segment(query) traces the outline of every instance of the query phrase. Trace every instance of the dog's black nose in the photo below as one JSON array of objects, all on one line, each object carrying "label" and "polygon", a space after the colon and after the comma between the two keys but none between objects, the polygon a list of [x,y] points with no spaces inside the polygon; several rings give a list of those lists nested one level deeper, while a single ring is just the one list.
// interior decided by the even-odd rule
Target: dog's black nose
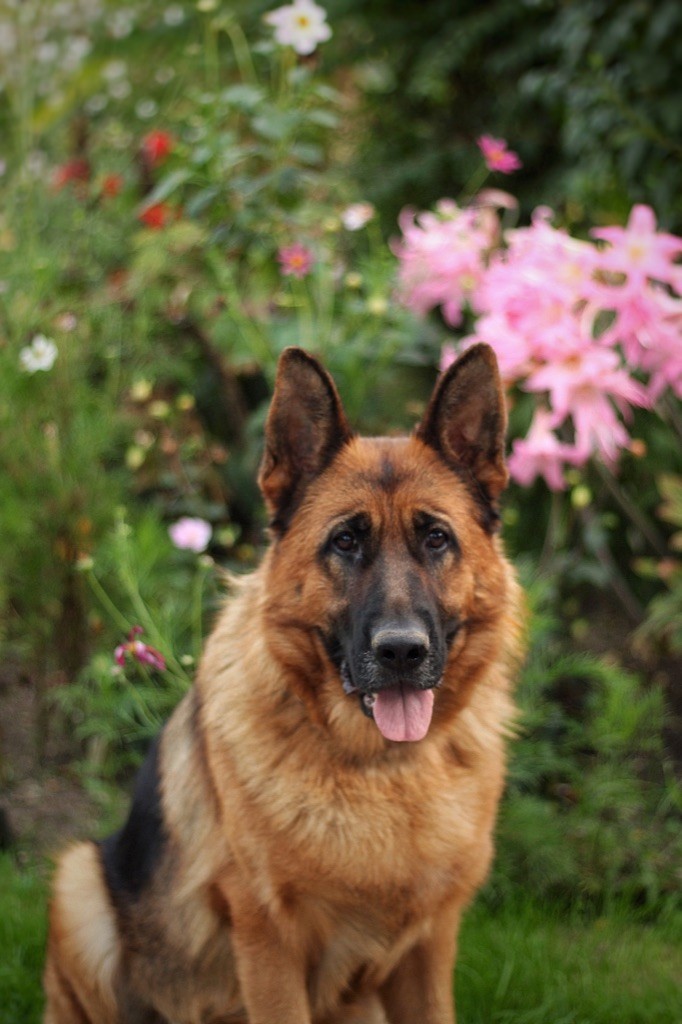
[{"label": "dog's black nose", "polygon": [[383,627],[376,630],[372,638],[372,650],[377,660],[385,669],[400,673],[412,672],[418,668],[426,658],[429,648],[429,639],[427,633],[417,628],[400,629]]}]

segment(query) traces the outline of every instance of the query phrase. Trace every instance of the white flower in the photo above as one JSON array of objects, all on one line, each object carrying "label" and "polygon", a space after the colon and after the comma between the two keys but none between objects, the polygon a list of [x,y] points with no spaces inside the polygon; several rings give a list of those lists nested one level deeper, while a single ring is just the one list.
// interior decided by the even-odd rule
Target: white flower
[{"label": "white flower", "polygon": [[57,357],[58,351],[56,344],[42,334],[38,334],[33,339],[30,345],[22,349],[19,355],[20,365],[25,372],[32,373],[39,371],[50,371]]},{"label": "white flower", "polygon": [[144,120],[148,120],[155,116],[158,111],[158,105],[155,100],[151,98],[147,98],[139,101],[136,105],[135,112],[140,119]]},{"label": "white flower", "polygon": [[372,220],[375,214],[375,208],[370,202],[359,202],[349,205],[341,214],[341,220],[345,229],[351,231],[356,231],[361,229]]},{"label": "white flower", "polygon": [[109,82],[111,82],[125,77],[128,72],[128,64],[123,60],[117,60],[119,59],[107,62],[102,69],[102,76]]},{"label": "white flower", "polygon": [[173,27],[177,26],[183,23],[185,16],[184,8],[179,4],[171,4],[164,12],[163,19],[166,25]]},{"label": "white flower", "polygon": [[296,0],[291,4],[278,8],[266,15],[264,20],[275,29],[275,39],[279,44],[292,46],[296,52],[302,55],[311,54],[320,42],[328,40],[332,34],[330,27],[326,24],[326,11],[311,0]]}]

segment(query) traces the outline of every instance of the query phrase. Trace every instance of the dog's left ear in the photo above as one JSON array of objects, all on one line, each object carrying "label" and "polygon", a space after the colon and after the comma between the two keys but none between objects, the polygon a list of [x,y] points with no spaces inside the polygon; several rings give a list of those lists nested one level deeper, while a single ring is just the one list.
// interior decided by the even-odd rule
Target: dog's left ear
[{"label": "dog's left ear", "polygon": [[280,532],[285,529],[307,486],[329,464],[336,453],[352,436],[337,390],[331,377],[318,361],[300,348],[290,347],[283,352],[279,360],[274,392],[265,427],[265,448],[260,468],[258,481],[271,517],[271,528]]},{"label": "dog's left ear", "polygon": [[467,350],[441,377],[437,383],[424,416],[416,431],[416,436],[437,451],[454,470],[463,470],[471,475],[486,498],[493,504],[507,485],[508,475],[504,454],[507,419],[506,404],[495,355],[490,345],[479,343]]}]

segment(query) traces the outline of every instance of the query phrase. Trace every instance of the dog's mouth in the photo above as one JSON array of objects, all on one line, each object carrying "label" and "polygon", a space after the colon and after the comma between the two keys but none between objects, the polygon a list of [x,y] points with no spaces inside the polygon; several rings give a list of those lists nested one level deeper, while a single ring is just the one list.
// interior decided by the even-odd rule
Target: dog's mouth
[{"label": "dog's mouth", "polygon": [[434,686],[427,688],[413,686],[406,682],[400,682],[385,688],[369,692],[359,690],[352,682],[346,661],[341,665],[341,675],[344,691],[349,694],[357,693],[363,713],[374,721],[381,734],[385,739],[397,742],[415,742],[421,740],[427,735],[432,719],[434,703]]},{"label": "dog's mouth", "polygon": [[399,742],[421,740],[426,736],[432,719],[434,700],[434,689],[419,689],[403,682],[396,685],[373,693],[362,694],[362,710],[373,718],[382,735],[386,739]]}]

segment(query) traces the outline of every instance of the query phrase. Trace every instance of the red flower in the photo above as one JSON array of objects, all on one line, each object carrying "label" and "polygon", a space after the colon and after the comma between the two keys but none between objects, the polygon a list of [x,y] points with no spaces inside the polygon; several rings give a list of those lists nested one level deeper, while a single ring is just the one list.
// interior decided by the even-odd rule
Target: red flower
[{"label": "red flower", "polygon": [[108,198],[115,198],[120,192],[123,186],[124,180],[120,174],[107,174],[102,181],[101,190],[102,196]]},{"label": "red flower", "polygon": [[157,230],[164,228],[175,216],[177,212],[174,207],[167,203],[163,202],[158,202],[148,206],[138,214],[138,219],[146,226],[152,229]]},{"label": "red flower", "polygon": [[59,190],[63,188],[68,184],[73,182],[80,183],[89,181],[90,177],[90,166],[88,160],[82,157],[76,157],[57,167],[53,173],[52,180],[52,185],[54,189]]},{"label": "red flower", "polygon": [[147,163],[152,167],[156,166],[165,159],[174,147],[174,140],[171,134],[162,130],[152,130],[143,137],[141,144],[141,151]]}]

